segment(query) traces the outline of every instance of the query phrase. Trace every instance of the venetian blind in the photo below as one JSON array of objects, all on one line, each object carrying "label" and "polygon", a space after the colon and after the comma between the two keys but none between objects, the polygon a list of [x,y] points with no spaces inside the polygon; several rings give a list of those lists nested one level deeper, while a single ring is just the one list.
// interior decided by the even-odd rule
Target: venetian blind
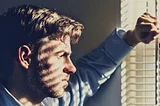
[{"label": "venetian blind", "polygon": [[[159,60],[159,54],[155,54],[159,52],[159,47],[157,44],[156,40],[150,43],[151,44],[146,45],[142,43],[137,45],[126,58],[123,62],[122,64],[122,68],[121,77],[122,75],[121,82],[121,102],[122,106],[160,106],[159,102],[160,100],[159,96],[160,92],[159,87],[160,86],[159,81],[160,77],[159,76],[159,69],[158,67],[158,71],[157,68],[158,65],[159,66],[159,62],[157,66],[156,66],[156,60]],[[129,29],[133,29],[136,23],[137,18],[143,14],[144,12],[148,12],[154,16],[157,15],[156,12],[158,9],[158,7],[156,3],[159,3],[155,0],[121,0],[121,27],[127,30]],[[158,52],[157,51],[158,48]]]}]

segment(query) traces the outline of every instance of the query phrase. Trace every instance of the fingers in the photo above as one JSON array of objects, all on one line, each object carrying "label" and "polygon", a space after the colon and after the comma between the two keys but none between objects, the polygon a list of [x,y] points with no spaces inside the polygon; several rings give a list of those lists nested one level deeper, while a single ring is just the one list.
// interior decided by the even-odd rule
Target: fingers
[{"label": "fingers", "polygon": [[158,34],[159,34],[159,30],[158,21],[157,17],[155,17],[149,14],[150,13],[145,13],[140,17],[139,17],[137,21],[137,25],[135,25],[139,27],[137,28],[139,28],[143,31],[141,32],[148,32],[153,31],[157,33]]},{"label": "fingers", "polygon": [[135,30],[137,34],[136,37],[137,35],[137,39],[140,39],[138,40],[144,43],[147,44],[154,40],[160,33],[158,22],[158,19],[157,18],[153,16],[148,13],[145,13],[139,17],[137,21],[136,28]]},{"label": "fingers", "polygon": [[[143,39],[146,38],[147,36],[149,36],[149,39],[150,37],[157,37],[157,35],[159,35],[160,34],[160,30],[157,28],[158,27],[153,24],[153,23],[141,23],[142,24],[136,25],[137,30],[139,33],[140,34],[140,39]],[[150,39],[150,40],[153,40],[153,39]],[[150,36],[149,36],[150,35]],[[152,35],[152,36],[151,36]]]},{"label": "fingers", "polygon": [[152,23],[157,26],[158,24],[158,22],[157,17],[155,17],[151,15],[148,13],[143,13],[145,14],[141,15],[142,16],[138,18],[137,23],[137,24],[146,23]]},{"label": "fingers", "polygon": [[145,13],[141,16],[148,17],[150,17],[154,19],[156,19],[158,18],[151,15],[149,13]]},{"label": "fingers", "polygon": [[136,25],[136,26],[140,28],[142,32],[150,32],[154,31],[158,33],[156,34],[158,34],[160,30],[159,29],[159,28],[152,23],[143,23]]}]

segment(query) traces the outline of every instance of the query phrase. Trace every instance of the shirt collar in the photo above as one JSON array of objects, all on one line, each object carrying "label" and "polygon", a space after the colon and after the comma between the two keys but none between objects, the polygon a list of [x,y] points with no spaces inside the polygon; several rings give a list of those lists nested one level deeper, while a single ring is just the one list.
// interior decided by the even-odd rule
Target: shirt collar
[{"label": "shirt collar", "polygon": [[5,101],[10,101],[17,106],[17,105],[22,106],[22,105],[10,92],[6,89],[8,88],[6,88],[2,85],[0,83],[0,94],[2,95],[4,96],[2,96]]}]

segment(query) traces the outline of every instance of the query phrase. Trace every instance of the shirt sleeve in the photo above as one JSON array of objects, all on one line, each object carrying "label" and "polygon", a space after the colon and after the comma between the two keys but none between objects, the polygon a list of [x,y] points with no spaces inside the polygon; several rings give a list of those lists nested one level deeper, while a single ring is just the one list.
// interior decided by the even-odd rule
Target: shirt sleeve
[{"label": "shirt sleeve", "polygon": [[[127,44],[124,40],[120,38],[120,35],[124,34],[126,32],[117,28],[116,28],[106,40],[98,47],[89,53],[85,55],[78,60],[76,64],[77,71],[75,75],[71,80],[72,81],[79,84],[79,88],[83,96],[83,93],[86,93],[87,96],[91,96],[95,93],[96,93],[101,84],[103,84],[106,80],[110,78],[111,75],[120,64],[121,62],[124,58],[132,49],[132,47]],[[75,78],[78,79],[78,82],[75,82]]]}]

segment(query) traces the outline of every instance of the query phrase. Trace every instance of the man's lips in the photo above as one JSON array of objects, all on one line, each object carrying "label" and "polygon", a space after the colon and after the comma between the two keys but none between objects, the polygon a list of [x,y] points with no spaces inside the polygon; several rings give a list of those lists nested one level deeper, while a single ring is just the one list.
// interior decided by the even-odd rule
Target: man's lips
[{"label": "man's lips", "polygon": [[64,85],[63,87],[66,88],[68,85],[68,81],[66,80],[62,80],[62,81]]},{"label": "man's lips", "polygon": [[68,86],[68,82],[70,77],[68,74],[64,79],[62,79],[63,84],[64,82],[64,86],[62,87],[66,88]]},{"label": "man's lips", "polygon": [[68,83],[69,79],[62,79],[62,81],[67,81]]},{"label": "man's lips", "polygon": [[70,76],[71,75],[67,75],[61,80],[63,81],[67,81],[68,83]]}]

